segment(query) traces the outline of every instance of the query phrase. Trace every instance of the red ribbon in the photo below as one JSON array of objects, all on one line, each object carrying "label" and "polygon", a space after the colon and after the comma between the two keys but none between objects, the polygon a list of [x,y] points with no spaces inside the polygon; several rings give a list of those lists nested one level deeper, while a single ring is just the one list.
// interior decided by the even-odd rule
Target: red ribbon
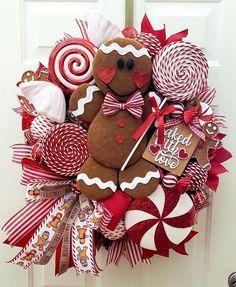
[{"label": "red ribbon", "polygon": [[159,109],[157,102],[156,102],[154,97],[151,97],[148,101],[154,110],[147,118],[144,122],[133,135],[133,137],[135,140],[136,141],[144,134],[154,121],[156,119],[157,119],[158,129],[158,144],[161,145],[164,143],[164,116],[169,114],[173,112],[176,108],[172,105],[166,107],[162,109]]},{"label": "red ribbon", "polygon": [[166,45],[170,44],[172,42],[180,41],[185,37],[187,37],[188,33],[188,29],[186,29],[170,36],[167,40],[166,37],[166,31],[165,26],[164,24],[164,28],[160,30],[154,30],[146,14],[145,14],[142,21],[141,26],[141,31],[146,33],[150,33],[157,37],[163,47]]}]

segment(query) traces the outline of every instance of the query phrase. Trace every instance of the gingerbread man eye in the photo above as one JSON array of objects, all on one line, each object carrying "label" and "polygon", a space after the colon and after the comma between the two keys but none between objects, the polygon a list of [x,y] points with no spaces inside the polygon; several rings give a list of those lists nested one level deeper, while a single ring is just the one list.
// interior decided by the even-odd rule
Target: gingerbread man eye
[{"label": "gingerbread man eye", "polygon": [[214,125],[213,130],[216,131],[217,129],[216,125],[215,127]]},{"label": "gingerbread man eye", "polygon": [[120,68],[120,70],[124,68],[125,64],[124,60],[120,58],[120,59],[117,60],[117,66],[119,70]]},{"label": "gingerbread man eye", "polygon": [[207,126],[210,127],[213,125],[210,123],[209,122]]},{"label": "gingerbread man eye", "polygon": [[130,71],[134,66],[134,62],[133,59],[131,59],[127,61],[127,67]]}]

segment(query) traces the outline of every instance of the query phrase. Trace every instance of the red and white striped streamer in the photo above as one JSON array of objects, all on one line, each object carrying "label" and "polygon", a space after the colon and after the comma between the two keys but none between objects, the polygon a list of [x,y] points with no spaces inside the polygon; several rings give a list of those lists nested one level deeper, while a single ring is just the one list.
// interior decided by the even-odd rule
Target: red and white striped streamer
[{"label": "red and white striped streamer", "polygon": [[208,68],[207,60],[201,50],[196,46],[188,42],[178,41],[170,44],[161,49],[158,54],[157,54],[153,63],[153,82],[156,90],[171,101],[182,102],[195,98],[207,84]]},{"label": "red and white striped streamer", "polygon": [[15,144],[11,146],[13,152],[12,157],[12,161],[15,163],[20,164],[23,158],[27,158],[31,159],[32,147],[32,146],[25,144]]},{"label": "red and white striped streamer", "polygon": [[121,258],[122,254],[126,257],[132,268],[138,263],[142,262],[145,263],[149,264],[151,263],[150,259],[143,259],[142,256],[143,252],[142,248],[132,241],[129,237],[130,236],[126,236],[124,239],[120,240],[114,240],[109,247],[108,252],[107,260],[107,264],[113,264],[118,265]]},{"label": "red and white striped streamer", "polygon": [[85,20],[79,19],[75,19],[78,25],[83,39],[88,40],[89,42],[88,29],[88,22]]},{"label": "red and white striped streamer", "polygon": [[56,202],[59,199],[51,199],[47,200],[42,201],[44,202],[39,202],[29,203],[26,205],[12,217],[10,218],[2,228],[2,229],[8,236],[8,240],[10,245],[14,246],[17,242],[19,240],[20,240],[23,235],[26,234],[36,226],[39,225],[42,220],[46,217],[50,210]]},{"label": "red and white striped streamer", "polygon": [[208,86],[207,87],[203,89],[203,90],[198,96],[198,97],[200,100],[200,101],[205,103],[209,105],[211,104],[215,97],[216,91],[216,89],[214,88],[212,88]]},{"label": "red and white striped streamer", "polygon": [[225,116],[218,114],[213,114],[213,119],[212,119],[213,121],[218,127],[227,128],[226,120]]},{"label": "red and white striped streamer", "polygon": [[29,159],[24,158],[21,162],[22,166],[22,176],[21,183],[22,185],[26,185],[31,182],[36,180],[37,182],[52,181],[64,181],[68,180],[68,178],[56,174],[48,168],[37,163]]},{"label": "red and white striped streamer", "polygon": [[[25,269],[26,269],[33,263],[39,262],[45,252],[48,245],[52,239],[57,229],[50,224],[59,213],[62,221],[65,214],[66,209],[59,208],[64,204],[64,202],[69,200],[76,195],[72,192],[62,197],[58,200],[56,202],[49,212],[44,218],[40,225],[37,229],[35,233],[24,248],[11,260],[8,262],[11,263],[16,264],[20,266]],[[37,243],[38,239],[39,239],[45,231],[48,235],[48,239],[42,244],[41,249]],[[30,203],[34,205],[36,203]]]}]

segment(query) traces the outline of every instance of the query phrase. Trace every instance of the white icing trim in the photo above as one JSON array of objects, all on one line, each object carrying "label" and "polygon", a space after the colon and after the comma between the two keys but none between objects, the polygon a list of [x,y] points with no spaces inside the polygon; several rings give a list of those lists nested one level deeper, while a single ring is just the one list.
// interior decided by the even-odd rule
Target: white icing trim
[{"label": "white icing trim", "polygon": [[81,180],[84,181],[85,184],[90,186],[94,184],[96,184],[100,189],[104,189],[109,188],[114,192],[116,191],[117,187],[112,181],[103,182],[100,178],[96,177],[91,179],[84,173],[79,173],[77,177],[77,181]]},{"label": "white icing trim", "polygon": [[75,116],[79,116],[83,114],[84,114],[84,108],[85,104],[90,103],[93,99],[93,94],[95,91],[99,91],[99,88],[97,86],[93,85],[94,86],[88,86],[87,90],[86,91],[86,95],[85,97],[78,100],[77,109],[78,110],[72,111],[73,116],[74,115]]},{"label": "white icing trim", "polygon": [[130,52],[136,57],[139,57],[146,56],[150,58],[150,56],[146,48],[137,49],[132,45],[127,45],[124,47],[119,46],[117,43],[112,43],[108,46],[102,44],[99,49],[106,54],[108,54],[114,51],[115,51],[120,55],[124,55]]},{"label": "white icing trim", "polygon": [[147,184],[150,180],[152,178],[160,178],[160,174],[158,170],[156,171],[150,171],[144,176],[146,177],[136,177],[132,180],[133,181],[129,183],[125,182],[122,182],[120,185],[121,190],[123,191],[127,188],[128,189],[134,189],[137,185],[141,183],[142,184]]}]

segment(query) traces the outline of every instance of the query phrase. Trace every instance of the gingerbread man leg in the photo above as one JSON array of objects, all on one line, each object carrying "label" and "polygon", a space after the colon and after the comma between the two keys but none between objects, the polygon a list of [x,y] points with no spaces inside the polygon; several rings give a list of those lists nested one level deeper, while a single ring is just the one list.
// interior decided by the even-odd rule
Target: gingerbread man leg
[{"label": "gingerbread man leg", "polygon": [[100,200],[110,197],[117,188],[117,169],[108,168],[102,165],[96,161],[90,156],[86,161],[82,167],[77,177],[77,181],[76,185],[81,192],[86,195],[89,199]]},{"label": "gingerbread man leg", "polygon": [[119,181],[121,190],[128,194],[131,198],[139,198],[146,197],[155,191],[159,183],[160,175],[157,167],[151,163],[142,158],[133,165],[127,168],[123,171],[119,172]]}]

